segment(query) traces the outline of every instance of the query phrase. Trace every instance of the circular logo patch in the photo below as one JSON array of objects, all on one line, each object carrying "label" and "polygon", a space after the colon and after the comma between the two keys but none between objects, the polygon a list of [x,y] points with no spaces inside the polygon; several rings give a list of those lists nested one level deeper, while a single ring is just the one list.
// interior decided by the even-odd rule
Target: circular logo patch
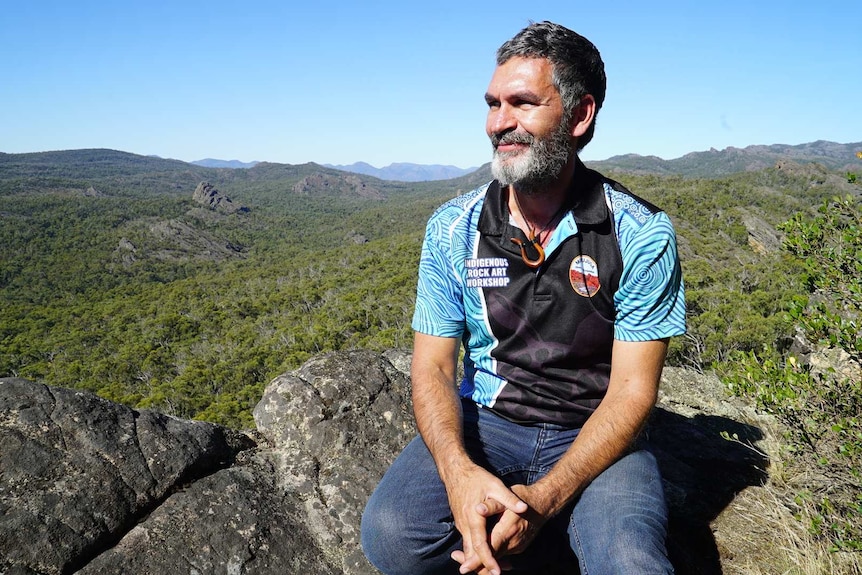
[{"label": "circular logo patch", "polygon": [[601,286],[596,262],[588,256],[580,255],[571,261],[569,272],[570,283],[577,294],[584,297],[591,297],[597,293]]}]

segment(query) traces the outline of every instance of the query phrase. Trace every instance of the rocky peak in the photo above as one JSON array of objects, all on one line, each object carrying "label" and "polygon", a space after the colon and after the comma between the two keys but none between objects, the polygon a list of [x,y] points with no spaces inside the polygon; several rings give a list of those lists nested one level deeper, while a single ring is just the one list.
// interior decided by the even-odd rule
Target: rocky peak
[{"label": "rocky peak", "polygon": [[223,194],[211,184],[208,182],[200,182],[193,193],[192,199],[196,202],[201,204],[214,210],[229,214],[240,212],[249,212],[248,208],[239,204],[234,204],[230,198]]}]

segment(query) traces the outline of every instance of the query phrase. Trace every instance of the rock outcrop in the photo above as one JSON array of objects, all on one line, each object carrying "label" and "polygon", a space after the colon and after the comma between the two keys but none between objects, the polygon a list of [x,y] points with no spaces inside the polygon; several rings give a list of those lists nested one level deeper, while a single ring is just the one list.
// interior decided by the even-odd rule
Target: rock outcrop
[{"label": "rock outcrop", "polygon": [[368,184],[356,175],[338,175],[315,173],[303,178],[294,185],[293,192],[299,195],[321,195],[356,196],[368,199],[381,200],[385,197],[381,190]]},{"label": "rock outcrop", "polygon": [[87,393],[49,387],[19,379],[4,379],[0,381],[0,573],[68,573],[84,565],[118,541],[121,536],[134,528],[142,519],[159,508],[174,491],[231,464],[238,452],[253,446],[250,437],[206,423],[182,421],[153,412],[137,412]]},{"label": "rock outcrop", "polygon": [[[147,411],[138,411],[105,401],[89,393],[49,387],[19,379],[0,379],[0,574],[196,574],[376,573],[359,550],[359,519],[368,495],[395,455],[415,432],[409,402],[409,354],[354,351],[322,355],[271,382],[254,412],[258,430],[243,433],[200,422],[186,421]],[[732,518],[741,509],[730,504],[742,490],[765,482],[767,459],[755,446],[763,440],[765,427],[751,408],[725,396],[717,379],[668,368],[664,378],[661,402],[647,431],[660,460],[672,509],[671,552],[679,573],[729,573],[734,554],[745,555],[746,533]]]},{"label": "rock outcrop", "polygon": [[780,233],[770,225],[761,217],[752,213],[748,213],[743,216],[743,223],[746,228],[748,235],[748,245],[757,253],[761,255],[766,255],[777,252],[781,247],[781,243],[782,239]]},{"label": "rock outcrop", "polygon": [[217,261],[244,256],[243,247],[237,245],[230,241],[215,236],[211,233],[201,229],[179,219],[155,220],[139,223],[147,226],[146,230],[149,236],[157,241],[159,248],[150,252],[151,257],[169,261],[182,261],[187,259]]},{"label": "rock outcrop", "polygon": [[201,204],[211,209],[228,214],[248,212],[248,208],[239,204],[235,204],[230,198],[223,194],[211,184],[208,182],[200,182],[193,193],[192,199],[196,202]]},{"label": "rock outcrop", "polygon": [[92,186],[90,186],[82,193],[86,197],[105,197],[106,195]]}]

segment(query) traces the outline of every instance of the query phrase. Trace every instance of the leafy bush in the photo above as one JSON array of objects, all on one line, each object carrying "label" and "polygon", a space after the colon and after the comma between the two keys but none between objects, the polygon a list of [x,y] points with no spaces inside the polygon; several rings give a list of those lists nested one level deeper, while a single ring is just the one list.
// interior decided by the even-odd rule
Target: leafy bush
[{"label": "leafy bush", "polygon": [[[786,234],[784,248],[803,262],[809,299],[794,298],[787,314],[815,350],[827,350],[841,359],[825,369],[815,369],[794,356],[766,346],[759,354],[751,351],[737,353],[721,369],[733,393],[754,397],[760,407],[774,414],[792,430],[790,445],[799,464],[810,462],[829,478],[829,484],[800,492],[796,501],[802,518],[808,520],[811,531],[830,542],[834,550],[862,550],[862,388],[862,337],[859,332],[862,321],[862,202],[849,196],[825,202],[814,217],[796,215],[782,227]],[[841,489],[830,492],[830,485],[841,485]]]}]

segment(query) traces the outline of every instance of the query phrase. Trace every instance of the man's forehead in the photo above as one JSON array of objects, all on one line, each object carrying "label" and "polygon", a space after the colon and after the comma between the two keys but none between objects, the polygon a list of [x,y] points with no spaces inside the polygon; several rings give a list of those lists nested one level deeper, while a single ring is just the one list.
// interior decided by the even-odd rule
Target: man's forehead
[{"label": "man's forehead", "polygon": [[540,58],[513,57],[496,67],[492,76],[489,86],[489,92],[505,89],[511,89],[539,91],[550,89],[557,90],[553,80],[553,65],[547,58]]}]

